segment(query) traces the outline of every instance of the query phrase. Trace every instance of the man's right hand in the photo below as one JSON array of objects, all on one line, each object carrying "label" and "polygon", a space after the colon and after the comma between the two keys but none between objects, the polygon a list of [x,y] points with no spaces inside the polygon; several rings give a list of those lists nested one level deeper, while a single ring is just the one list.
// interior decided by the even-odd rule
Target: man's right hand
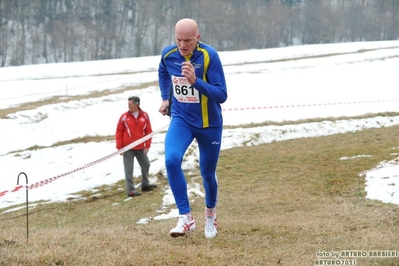
[{"label": "man's right hand", "polygon": [[160,109],[159,107],[159,112],[164,116],[168,114],[169,100],[163,100]]}]

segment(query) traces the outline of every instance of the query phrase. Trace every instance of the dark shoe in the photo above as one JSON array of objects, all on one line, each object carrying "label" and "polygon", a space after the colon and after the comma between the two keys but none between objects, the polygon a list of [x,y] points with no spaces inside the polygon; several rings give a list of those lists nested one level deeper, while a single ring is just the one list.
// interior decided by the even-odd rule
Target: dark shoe
[{"label": "dark shoe", "polygon": [[151,184],[147,187],[143,187],[141,190],[144,192],[146,192],[154,190],[156,187],[157,189],[157,185],[153,184]]},{"label": "dark shoe", "polygon": [[136,191],[131,191],[133,192],[129,192],[128,197],[132,197],[141,196],[142,194],[140,192]]}]

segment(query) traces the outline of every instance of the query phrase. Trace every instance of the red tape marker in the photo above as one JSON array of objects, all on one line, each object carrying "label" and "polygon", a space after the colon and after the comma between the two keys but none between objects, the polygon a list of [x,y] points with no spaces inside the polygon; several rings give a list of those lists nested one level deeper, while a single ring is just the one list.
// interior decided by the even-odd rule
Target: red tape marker
[{"label": "red tape marker", "polygon": [[254,107],[246,107],[228,108],[224,108],[223,111],[232,111],[253,110],[265,109],[280,108],[294,108],[309,107],[324,106],[341,105],[362,104],[373,103],[392,102],[399,101],[399,99],[394,99],[392,100],[378,100],[368,101],[348,102],[342,102],[330,103],[310,104],[295,105],[275,106]]}]

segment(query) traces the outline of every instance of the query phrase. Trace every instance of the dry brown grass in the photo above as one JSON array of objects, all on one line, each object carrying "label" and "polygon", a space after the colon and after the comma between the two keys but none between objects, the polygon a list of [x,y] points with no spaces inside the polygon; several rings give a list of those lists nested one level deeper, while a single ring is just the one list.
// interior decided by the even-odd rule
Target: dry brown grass
[{"label": "dry brown grass", "polygon": [[[160,179],[161,184],[157,190],[125,202],[125,194],[117,188],[123,188],[123,181],[111,187],[102,187],[101,196],[94,196],[89,192],[84,192],[88,200],[41,205],[29,211],[30,237],[26,240],[26,223],[25,210],[0,215],[0,265],[314,265],[317,251],[370,250],[399,250],[399,206],[365,199],[364,190],[364,178],[358,178],[357,173],[376,166],[378,162],[394,158],[389,148],[398,147],[399,126],[323,137],[291,140],[250,147],[243,147],[222,151],[218,171],[220,190],[218,207],[219,233],[214,240],[206,240],[203,234],[203,199],[197,199],[192,206],[198,229],[186,237],[173,239],[167,233],[175,224],[177,219],[153,221],[145,225],[135,224],[140,218],[158,216],[156,210],[161,204],[166,179]],[[357,258],[357,265],[399,265],[399,258]],[[338,160],[342,157],[363,154],[373,155],[369,157],[350,160]]]}]

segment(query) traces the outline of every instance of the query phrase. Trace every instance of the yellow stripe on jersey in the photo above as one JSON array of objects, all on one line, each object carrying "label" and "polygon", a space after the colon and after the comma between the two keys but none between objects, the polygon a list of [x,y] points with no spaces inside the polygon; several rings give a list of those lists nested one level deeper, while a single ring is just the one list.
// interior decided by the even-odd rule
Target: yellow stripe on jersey
[{"label": "yellow stripe on jersey", "polygon": [[[208,97],[202,94],[201,97],[201,106],[202,112],[203,128],[205,128],[209,127],[209,123],[208,106]],[[199,47],[198,45],[197,48],[197,49],[203,53],[204,57],[204,65],[203,78],[202,76],[203,81],[208,82],[206,76],[207,70],[209,63],[210,59],[209,58],[209,54],[207,50]]]},{"label": "yellow stripe on jersey", "polygon": [[171,50],[165,54],[164,59],[172,53],[173,53],[177,51],[177,47]]}]

